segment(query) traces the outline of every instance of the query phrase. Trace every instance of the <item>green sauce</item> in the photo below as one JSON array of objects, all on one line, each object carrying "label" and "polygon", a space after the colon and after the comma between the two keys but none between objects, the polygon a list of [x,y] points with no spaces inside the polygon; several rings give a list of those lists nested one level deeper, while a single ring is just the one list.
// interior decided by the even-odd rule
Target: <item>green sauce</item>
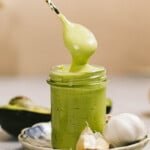
[{"label": "green sauce", "polygon": [[63,25],[63,36],[65,45],[69,51],[72,57],[72,61],[71,65],[61,65],[53,67],[50,74],[50,80],[47,81],[51,86],[51,97],[52,119],[52,142],[53,148],[60,149],[70,149],[75,150],[77,141],[82,131],[88,123],[88,124],[93,131],[103,132],[102,131],[105,125],[106,100],[106,71],[104,67],[93,66],[88,64],[88,61],[95,51],[97,47],[97,42],[94,35],[86,28],[79,24],[72,23],[67,20],[63,15],[59,13],[58,15]]},{"label": "green sauce", "polygon": [[83,26],[79,24],[72,23],[67,20],[66,17],[61,14],[58,15],[63,25],[63,34],[64,42],[70,53],[72,57],[72,63],[69,71],[72,72],[77,72],[81,71],[90,70],[94,68],[88,65],[88,61],[91,56],[95,51],[97,47],[97,42],[95,37],[93,34],[93,33]]}]

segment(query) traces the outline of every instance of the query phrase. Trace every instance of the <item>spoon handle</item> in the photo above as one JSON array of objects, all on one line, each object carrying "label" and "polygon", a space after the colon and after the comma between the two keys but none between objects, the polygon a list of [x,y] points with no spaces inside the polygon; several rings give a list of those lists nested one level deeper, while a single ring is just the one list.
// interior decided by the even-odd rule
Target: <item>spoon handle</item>
[{"label": "spoon handle", "polygon": [[60,12],[52,2],[52,0],[46,0],[46,3],[49,5],[53,12],[54,11],[58,16],[60,13]]}]

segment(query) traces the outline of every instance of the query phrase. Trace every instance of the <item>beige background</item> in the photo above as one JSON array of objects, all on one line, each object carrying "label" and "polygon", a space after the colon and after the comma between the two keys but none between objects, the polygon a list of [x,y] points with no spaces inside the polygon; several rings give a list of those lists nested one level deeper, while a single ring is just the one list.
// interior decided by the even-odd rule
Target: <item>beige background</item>
[{"label": "beige background", "polygon": [[[68,18],[70,20],[84,25],[94,32],[97,38],[99,45],[97,51],[90,61],[91,63],[105,66],[110,74],[135,73],[139,72],[150,75],[150,4],[150,0],[76,0],[53,0],[55,3]],[[44,75],[48,74],[50,67],[53,65],[65,63],[70,63],[71,59],[66,49],[63,44],[62,35],[62,28],[59,20],[46,4],[44,0],[3,0],[3,6],[0,10],[0,75]]]}]

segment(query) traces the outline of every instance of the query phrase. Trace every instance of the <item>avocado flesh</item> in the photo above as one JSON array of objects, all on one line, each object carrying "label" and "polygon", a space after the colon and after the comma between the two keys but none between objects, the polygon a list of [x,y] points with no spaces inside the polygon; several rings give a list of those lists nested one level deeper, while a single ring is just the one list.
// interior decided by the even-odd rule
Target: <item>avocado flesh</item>
[{"label": "avocado flesh", "polygon": [[12,110],[16,111],[19,110],[32,112],[44,114],[50,114],[50,109],[49,109],[45,107],[33,106],[28,108],[15,105],[7,104],[9,105],[1,106],[0,109]]}]

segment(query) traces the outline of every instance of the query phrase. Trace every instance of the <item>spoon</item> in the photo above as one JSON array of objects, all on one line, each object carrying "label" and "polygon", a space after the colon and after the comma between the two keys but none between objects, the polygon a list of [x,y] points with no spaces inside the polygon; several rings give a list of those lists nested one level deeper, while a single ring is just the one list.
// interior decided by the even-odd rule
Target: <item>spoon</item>
[{"label": "spoon", "polygon": [[60,12],[52,2],[52,0],[46,0],[46,3],[49,5],[53,12],[54,11],[58,16],[60,13]]},{"label": "spoon", "polygon": [[75,72],[84,71],[89,69],[88,61],[91,56],[95,51],[97,47],[97,42],[95,37],[94,34],[85,27],[79,24],[70,22],[64,15],[60,13],[60,12],[52,2],[52,0],[46,0],[46,1],[52,10],[53,11],[55,12],[61,21],[63,25],[63,37],[65,46],[66,46],[70,53],[72,57],[72,62],[71,66],[69,70],[71,72]]}]

